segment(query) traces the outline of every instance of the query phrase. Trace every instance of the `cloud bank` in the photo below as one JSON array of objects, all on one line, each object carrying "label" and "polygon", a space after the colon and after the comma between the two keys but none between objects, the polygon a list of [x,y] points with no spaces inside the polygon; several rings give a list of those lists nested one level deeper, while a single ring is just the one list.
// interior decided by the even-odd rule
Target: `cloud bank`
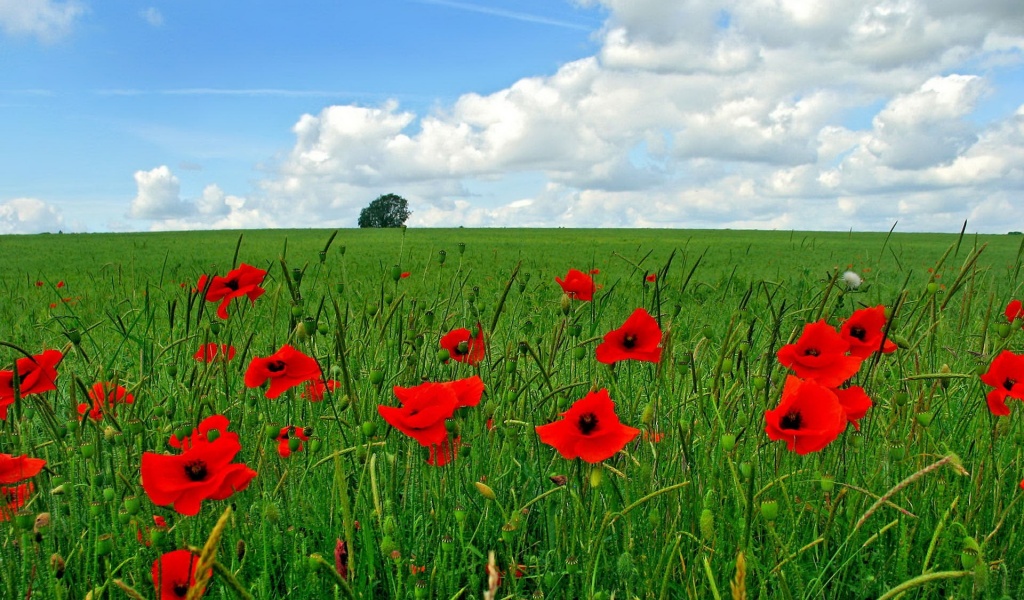
[{"label": "cloud bank", "polygon": [[427,114],[416,114],[392,100],[376,106],[333,105],[300,117],[294,126],[295,144],[267,168],[266,177],[243,199],[214,192],[194,201],[182,201],[175,178],[166,167],[135,174],[139,190],[129,212],[132,217],[154,220],[154,226],[353,226],[359,210],[380,194],[394,192],[410,200],[413,226],[717,227],[886,231],[897,219],[903,231],[957,231],[966,218],[974,231],[1004,232],[1010,222],[1024,222],[1024,104],[1001,110],[988,100],[1012,95],[1002,78],[1024,63],[1024,25],[1018,0],[965,1],[885,0],[737,0],[722,3],[699,0],[586,0],[608,10],[597,54],[561,66],[554,73],[525,78],[489,95],[469,93]]}]

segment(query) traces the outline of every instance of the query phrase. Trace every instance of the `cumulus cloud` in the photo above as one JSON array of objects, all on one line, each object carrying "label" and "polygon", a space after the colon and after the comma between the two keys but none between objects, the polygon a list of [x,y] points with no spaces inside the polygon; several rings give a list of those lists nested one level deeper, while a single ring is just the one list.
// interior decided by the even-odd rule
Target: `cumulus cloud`
[{"label": "cumulus cloud", "polygon": [[0,234],[20,234],[50,232],[58,232],[65,222],[59,209],[41,200],[33,198],[16,198],[0,204]]},{"label": "cumulus cloud", "polygon": [[0,27],[6,34],[34,36],[45,42],[52,42],[68,34],[71,30],[76,20],[86,12],[84,4],[75,0],[68,0],[64,2],[56,2],[52,0],[0,0]]},{"label": "cumulus cloud", "polygon": [[167,166],[160,166],[148,171],[137,171],[134,176],[137,187],[137,195],[129,204],[128,218],[152,221],[148,228],[155,230],[229,229],[277,227],[278,223],[246,198],[227,194],[216,184],[207,185],[200,196],[192,201],[181,198],[180,181]]},{"label": "cumulus cloud", "polygon": [[1024,178],[1024,114],[978,116],[986,98],[999,92],[994,74],[1024,64],[1024,25],[1017,0],[978,3],[956,0],[739,0],[725,4],[708,0],[581,0],[606,7],[609,16],[599,35],[600,49],[595,55],[565,64],[552,73],[524,78],[492,94],[465,93],[454,102],[420,115],[391,100],[376,106],[336,105],[302,116],[294,126],[295,144],[272,168],[248,206],[284,225],[352,225],[360,208],[380,193],[397,192],[410,200],[413,226],[681,226],[834,229],[888,229],[896,219],[908,230],[935,230],[970,219],[997,232],[1006,225],[994,216],[1007,206]]}]

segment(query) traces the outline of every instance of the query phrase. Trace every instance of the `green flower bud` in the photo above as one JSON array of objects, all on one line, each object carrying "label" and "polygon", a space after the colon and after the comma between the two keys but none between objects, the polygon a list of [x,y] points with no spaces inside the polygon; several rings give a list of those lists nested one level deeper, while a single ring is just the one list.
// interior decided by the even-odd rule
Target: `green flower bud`
[{"label": "green flower bud", "polygon": [[762,502],[760,507],[762,518],[769,522],[773,521],[778,517],[779,511],[779,503],[775,500],[768,500]]},{"label": "green flower bud", "polygon": [[726,452],[731,452],[735,448],[736,442],[736,435],[732,433],[723,433],[720,438],[720,442],[722,449]]}]

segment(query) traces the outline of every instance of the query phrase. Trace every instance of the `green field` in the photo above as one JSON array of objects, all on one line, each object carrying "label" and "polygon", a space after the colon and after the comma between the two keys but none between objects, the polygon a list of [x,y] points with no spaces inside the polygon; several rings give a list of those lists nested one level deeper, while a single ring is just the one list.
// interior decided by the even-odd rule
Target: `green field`
[{"label": "green field", "polygon": [[[1024,597],[1023,425],[1014,400],[1008,417],[990,413],[981,376],[1002,350],[1024,351],[1020,323],[1003,316],[1009,301],[1021,298],[1022,237],[986,235],[652,230],[437,230],[393,229],[0,236],[0,369],[50,348],[64,351],[53,390],[14,399],[0,428],[0,453],[46,459],[29,495],[0,511],[0,598],[154,598],[153,563],[166,552],[191,547],[214,567],[206,598],[476,598],[488,591],[489,554],[502,576],[494,598],[845,598]],[[899,349],[865,359],[848,384],[862,387],[874,405],[821,450],[799,455],[766,434],[766,412],[779,405],[789,370],[776,353],[800,337],[803,325],[823,319],[836,328],[858,308],[887,306],[886,330]],[[167,441],[184,438],[210,415],[225,415],[242,448],[234,459],[258,473],[244,488],[187,515],[152,497],[140,477],[143,454],[180,455]],[[400,405],[393,388],[476,377],[486,387],[479,405],[461,407],[443,419],[449,440],[459,439],[457,456],[446,466],[431,466],[429,449],[384,420],[378,408]],[[642,432],[606,461],[568,460],[535,433],[589,393],[606,388],[621,422]],[[250,365],[286,344],[308,355],[337,387],[313,403],[296,386],[273,399],[245,382]],[[663,337],[659,362],[623,360],[611,367],[594,359],[596,347],[640,306],[655,317]],[[267,271],[262,296],[230,301],[226,321],[196,288],[201,276],[223,275],[242,262]],[[480,325],[487,345],[483,360],[476,366],[448,359],[438,342],[447,332]],[[135,401],[82,417],[77,408],[100,381],[123,386]],[[569,299],[555,280],[571,270],[598,271],[593,302]],[[288,426],[310,430],[300,449],[281,457],[278,434]],[[233,360],[202,362],[192,357],[207,342],[234,346]],[[339,575],[334,554],[340,540],[347,550],[347,572]],[[865,283],[851,290],[841,277],[850,269]]]}]

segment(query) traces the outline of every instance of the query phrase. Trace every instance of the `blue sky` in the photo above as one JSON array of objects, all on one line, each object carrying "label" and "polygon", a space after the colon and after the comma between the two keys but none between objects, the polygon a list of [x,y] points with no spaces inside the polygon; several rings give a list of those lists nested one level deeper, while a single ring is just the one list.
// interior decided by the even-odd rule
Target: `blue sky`
[{"label": "blue sky", "polygon": [[1014,0],[931,2],[734,0],[728,2],[663,0],[511,1],[418,0],[269,2],[255,1],[0,0],[0,233],[240,227],[353,226],[359,209],[381,193],[400,193],[413,205],[410,225],[707,227],[886,230],[898,219],[902,229],[956,231],[965,219],[979,231],[1003,231],[1009,219],[1024,220],[1024,12]]}]

